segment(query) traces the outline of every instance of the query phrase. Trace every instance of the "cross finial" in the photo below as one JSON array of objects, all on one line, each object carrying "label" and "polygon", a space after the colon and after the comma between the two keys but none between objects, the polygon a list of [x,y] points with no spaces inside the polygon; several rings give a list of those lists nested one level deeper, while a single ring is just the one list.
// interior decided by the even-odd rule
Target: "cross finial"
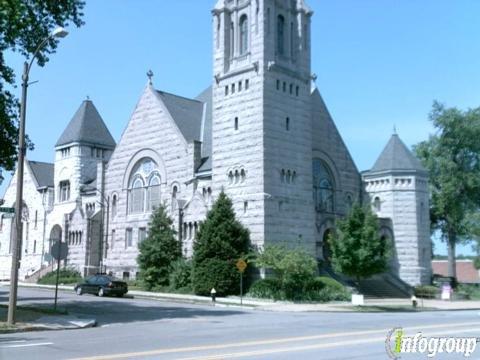
[{"label": "cross finial", "polygon": [[86,100],[89,101],[90,99],[89,95],[86,95]]},{"label": "cross finial", "polygon": [[149,84],[152,85],[152,79],[154,75],[151,69],[147,72],[147,76],[149,80]]},{"label": "cross finial", "polygon": [[393,134],[396,135],[397,135],[397,129],[395,124],[394,123],[393,130]]}]

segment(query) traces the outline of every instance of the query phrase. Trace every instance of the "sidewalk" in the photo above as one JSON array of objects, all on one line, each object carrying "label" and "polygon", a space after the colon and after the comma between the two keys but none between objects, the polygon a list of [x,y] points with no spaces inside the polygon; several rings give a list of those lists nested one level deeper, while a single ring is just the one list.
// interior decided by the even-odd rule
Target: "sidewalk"
[{"label": "sidewalk", "polygon": [[[363,308],[353,306],[348,302],[338,302],[313,304],[303,303],[302,304],[285,301],[277,301],[261,299],[243,298],[242,307],[250,309],[254,309],[267,311],[290,312],[351,312],[366,311],[372,310],[373,311],[414,311],[410,299],[367,299]],[[418,304],[417,311],[439,311],[480,310],[480,301],[445,301],[434,299],[418,299]],[[163,293],[159,293],[135,290],[130,290],[127,295],[132,297],[139,298],[183,302],[197,304],[213,304],[210,297],[183,294]],[[240,307],[240,297],[236,296],[229,297],[217,297],[215,305],[217,306]],[[44,285],[24,283],[18,283],[22,287],[54,289],[54,285]],[[60,290],[73,291],[73,286],[58,285]],[[7,285],[9,282],[2,282],[0,285]]]}]

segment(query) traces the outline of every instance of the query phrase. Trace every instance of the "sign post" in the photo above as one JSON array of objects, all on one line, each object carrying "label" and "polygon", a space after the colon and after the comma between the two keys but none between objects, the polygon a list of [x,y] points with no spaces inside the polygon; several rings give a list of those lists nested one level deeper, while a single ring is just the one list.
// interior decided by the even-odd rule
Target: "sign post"
[{"label": "sign post", "polygon": [[57,308],[58,288],[59,277],[60,265],[60,261],[66,259],[68,251],[67,244],[60,241],[56,241],[52,246],[51,251],[52,257],[57,260],[56,284],[55,289],[54,310],[58,309]]},{"label": "sign post", "polygon": [[243,274],[246,268],[247,268],[247,264],[244,259],[239,259],[236,264],[236,266],[240,274],[240,305],[243,305]]}]

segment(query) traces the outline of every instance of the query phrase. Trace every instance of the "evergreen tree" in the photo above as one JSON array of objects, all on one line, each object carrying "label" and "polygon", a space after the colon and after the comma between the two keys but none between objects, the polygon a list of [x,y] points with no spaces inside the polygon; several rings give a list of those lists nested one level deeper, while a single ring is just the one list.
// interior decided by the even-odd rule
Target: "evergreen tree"
[{"label": "evergreen tree", "polygon": [[239,293],[239,273],[235,266],[238,259],[245,257],[249,250],[249,232],[240,222],[236,220],[231,200],[222,192],[210,211],[207,216],[205,222],[201,224],[194,244],[193,267],[193,287],[196,294],[203,295],[209,295],[212,288],[214,288],[220,296]]},{"label": "evergreen tree", "polygon": [[157,286],[168,286],[170,273],[174,262],[179,259],[182,255],[180,242],[176,238],[176,233],[172,226],[173,222],[166,212],[165,205],[160,205],[153,213],[150,220],[148,236],[139,245],[139,254],[137,259],[140,269],[142,278],[147,288],[150,289]]},{"label": "evergreen tree", "polygon": [[373,275],[386,271],[390,252],[388,243],[385,238],[381,237],[379,233],[378,219],[373,213],[370,208],[363,208],[358,205],[354,205],[351,211],[346,219],[338,221],[337,227],[337,231],[332,234],[328,240],[332,251],[332,265],[335,270],[341,273],[354,278],[358,281],[363,278],[367,278]]}]

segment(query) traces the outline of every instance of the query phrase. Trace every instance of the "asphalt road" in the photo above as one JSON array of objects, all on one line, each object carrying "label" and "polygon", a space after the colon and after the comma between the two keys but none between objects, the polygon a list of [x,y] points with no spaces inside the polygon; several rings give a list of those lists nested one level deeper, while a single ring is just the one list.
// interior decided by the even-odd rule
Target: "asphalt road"
[{"label": "asphalt road", "polygon": [[[88,295],[78,296],[72,293],[60,292],[59,304],[80,317],[97,319],[99,327],[81,330],[49,331],[0,335],[0,359],[127,359],[303,359],[373,359],[388,359],[385,347],[385,340],[389,330],[401,326],[409,337],[420,331],[426,336],[480,337],[480,315],[478,311],[403,313],[285,313],[195,305],[139,299],[100,298]],[[49,290],[29,289],[21,288],[19,292],[19,304],[52,304],[53,292]],[[462,359],[464,355],[442,353],[434,359]],[[402,359],[428,359],[427,354],[402,354]],[[0,303],[8,302],[8,287],[0,287]],[[469,359],[480,359],[480,343],[477,349]]]}]

